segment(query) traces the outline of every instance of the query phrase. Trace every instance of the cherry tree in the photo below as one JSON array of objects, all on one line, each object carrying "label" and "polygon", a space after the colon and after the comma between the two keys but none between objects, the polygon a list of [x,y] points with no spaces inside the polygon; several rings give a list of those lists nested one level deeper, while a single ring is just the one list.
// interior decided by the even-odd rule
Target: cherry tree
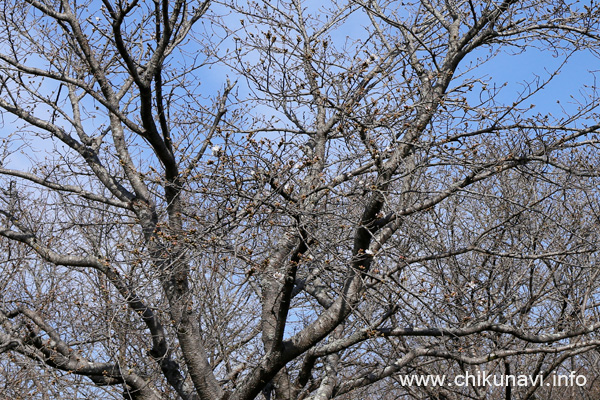
[{"label": "cherry tree", "polygon": [[[173,1],[9,0],[2,3],[0,55],[0,105],[3,120],[0,164],[0,352],[1,396],[16,399],[87,398],[163,399],[273,399],[520,398],[596,398],[600,318],[598,252],[600,211],[598,137],[598,94],[591,71],[574,77],[548,102],[560,72],[581,56],[595,62],[600,24],[598,4],[546,1],[333,1],[319,5],[299,0],[249,2]],[[565,390],[542,386],[410,386],[402,378],[410,375],[454,377],[463,374],[550,376],[568,371],[586,377],[586,385]],[[503,82],[497,78],[508,59],[515,78]]]}]

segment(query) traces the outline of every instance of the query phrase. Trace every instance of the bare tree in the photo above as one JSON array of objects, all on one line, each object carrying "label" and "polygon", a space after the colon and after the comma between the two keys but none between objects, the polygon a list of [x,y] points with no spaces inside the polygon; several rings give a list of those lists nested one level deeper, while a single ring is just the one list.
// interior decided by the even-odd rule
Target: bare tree
[{"label": "bare tree", "polygon": [[[585,4],[550,1],[348,1],[318,5],[300,0],[251,2],[131,1],[8,0],[1,3],[0,107],[3,111],[0,217],[0,358],[0,396],[15,399],[91,398],[161,399],[275,399],[520,398],[597,398],[600,334],[599,223],[598,89],[574,79],[559,107],[534,106],[573,55],[584,53],[592,60],[599,43],[600,7],[592,2]],[[410,386],[402,378],[409,375],[497,374],[551,377],[569,370],[586,377],[586,387],[556,388],[537,385]],[[559,62],[533,72],[519,87],[495,85],[494,62],[511,52],[515,61],[532,50],[554,56]]]}]

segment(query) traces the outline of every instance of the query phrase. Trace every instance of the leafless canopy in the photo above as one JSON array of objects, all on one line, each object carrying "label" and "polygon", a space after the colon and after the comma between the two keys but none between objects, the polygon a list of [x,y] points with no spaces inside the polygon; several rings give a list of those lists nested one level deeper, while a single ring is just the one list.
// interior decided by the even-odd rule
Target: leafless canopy
[{"label": "leafless canopy", "polygon": [[600,225],[598,92],[591,72],[570,77],[558,94],[559,71],[582,59],[595,64],[600,32],[600,7],[592,1],[359,0],[320,2],[296,0],[261,1],[113,0],[7,0],[0,3],[0,221],[0,397],[14,399],[314,399],[361,399],[568,398],[554,387],[402,386],[401,376],[469,373],[549,375],[573,371],[586,377],[587,386],[569,388],[572,398],[596,398],[600,339]]}]

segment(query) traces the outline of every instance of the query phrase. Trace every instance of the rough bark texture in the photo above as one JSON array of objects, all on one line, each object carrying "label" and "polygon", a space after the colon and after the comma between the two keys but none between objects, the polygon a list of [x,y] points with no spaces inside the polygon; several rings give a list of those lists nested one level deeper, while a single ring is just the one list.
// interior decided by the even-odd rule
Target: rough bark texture
[{"label": "rough bark texture", "polygon": [[[0,374],[6,377],[0,397],[19,399],[78,398],[217,400],[283,399],[510,398],[598,398],[597,370],[600,324],[600,282],[597,264],[600,210],[597,108],[600,101],[591,71],[572,78],[557,95],[553,84],[580,57],[593,64],[599,43],[599,5],[545,1],[357,1],[322,4],[298,0],[271,2],[110,1],[28,0],[2,2],[0,9],[0,108],[2,112],[0,155]],[[569,370],[586,377],[587,385],[566,390],[549,387],[436,387],[403,385],[404,375],[458,375],[480,371],[548,378]],[[501,78],[506,60],[523,78]]]}]

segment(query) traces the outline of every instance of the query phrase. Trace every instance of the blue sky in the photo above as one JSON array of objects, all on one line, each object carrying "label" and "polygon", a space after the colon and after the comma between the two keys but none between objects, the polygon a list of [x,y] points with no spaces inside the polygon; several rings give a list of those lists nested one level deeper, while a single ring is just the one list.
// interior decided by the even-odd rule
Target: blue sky
[{"label": "blue sky", "polygon": [[[478,76],[486,76],[490,84],[499,87],[506,84],[500,100],[514,101],[515,92],[522,90],[525,82],[532,81],[538,74],[542,79],[562,63],[563,59],[553,57],[552,52],[533,48],[521,53],[509,49],[501,52],[484,65],[475,69],[474,73]],[[580,91],[584,84],[594,85],[594,73],[589,70],[595,69],[598,61],[591,51],[584,50],[573,54],[558,76],[542,91],[527,101],[537,106],[531,112],[551,113],[558,118],[564,109],[570,111],[576,108],[570,96],[577,98],[586,97]],[[206,96],[213,96],[222,91],[227,79],[234,81],[239,78],[227,68],[216,65],[210,66],[206,65],[196,73],[201,83],[199,92]],[[363,36],[364,29],[357,29],[357,26],[370,24],[367,20],[361,20],[360,14],[356,14],[333,32],[332,37],[341,43],[348,36],[355,38]],[[28,158],[18,153],[17,143],[12,142],[11,149],[16,151],[10,158],[9,168],[29,168],[32,164]],[[16,118],[4,113],[4,125],[0,130],[0,138],[4,138],[23,124],[14,122]],[[54,149],[49,141],[43,141],[30,136],[36,148],[45,149],[52,153]],[[476,61],[477,53],[469,56],[461,63],[459,70],[466,70],[469,64]],[[257,105],[253,112],[267,114],[275,111],[264,106]],[[206,22],[198,27],[198,31],[211,32],[210,23]],[[202,46],[196,42],[190,42],[185,49],[191,51]],[[241,93],[247,92],[244,80],[240,79],[237,85]],[[226,40],[221,47],[232,50],[234,46],[232,40]],[[230,27],[239,26],[239,16],[233,15],[229,19],[235,22]],[[488,49],[480,49],[481,54],[487,53]],[[173,54],[174,62],[181,56]],[[474,91],[468,96],[477,96],[478,92]]]},{"label": "blue sky", "polygon": [[[503,51],[481,67],[477,68],[477,76],[486,75],[491,85],[498,87],[506,84],[503,93],[499,98],[508,101],[513,101],[515,93],[522,91],[526,82],[531,82],[538,76],[544,80],[564,62],[565,57],[555,57],[551,51],[530,48],[523,52]],[[584,100],[586,94],[581,92],[585,85],[594,85],[595,79],[595,69],[598,64],[598,60],[590,50],[582,50],[572,54],[560,71],[545,88],[526,102],[536,105],[532,112],[551,113],[556,117],[560,117],[564,111],[573,111],[577,108],[574,102],[577,98]],[[461,64],[459,70],[463,69],[477,58],[475,54],[468,56]]]}]

